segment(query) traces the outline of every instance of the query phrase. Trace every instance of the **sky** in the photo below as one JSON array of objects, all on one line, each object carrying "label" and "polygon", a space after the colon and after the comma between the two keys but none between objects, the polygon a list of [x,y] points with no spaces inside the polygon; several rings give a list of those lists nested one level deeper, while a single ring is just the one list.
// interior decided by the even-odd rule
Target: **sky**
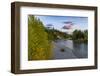
[{"label": "sky", "polygon": [[36,16],[34,16],[40,19],[40,21],[42,21],[45,27],[48,27],[56,29],[60,31],[65,32],[71,34],[74,30],[78,29],[76,30],[82,30],[83,31],[87,29],[88,29],[88,17],[82,17],[68,16],[44,16],[40,15],[42,16],[38,15]]}]

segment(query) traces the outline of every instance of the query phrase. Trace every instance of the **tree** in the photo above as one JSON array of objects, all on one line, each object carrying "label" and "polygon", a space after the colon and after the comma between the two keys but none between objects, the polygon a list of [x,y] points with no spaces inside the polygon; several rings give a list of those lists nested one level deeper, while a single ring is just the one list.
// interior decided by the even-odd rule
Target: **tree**
[{"label": "tree", "polygon": [[87,42],[88,38],[88,30],[85,30],[84,33],[85,38],[84,38]]},{"label": "tree", "polygon": [[51,44],[48,40],[48,35],[45,31],[43,24],[40,20],[36,18],[32,15],[29,15],[28,20],[28,59],[31,60],[39,60],[50,59],[51,57],[52,51],[51,53],[52,48]]},{"label": "tree", "polygon": [[75,40],[83,41],[87,41],[88,39],[88,31],[87,30],[83,31],[79,30],[74,30],[76,31],[73,31],[72,39]]}]

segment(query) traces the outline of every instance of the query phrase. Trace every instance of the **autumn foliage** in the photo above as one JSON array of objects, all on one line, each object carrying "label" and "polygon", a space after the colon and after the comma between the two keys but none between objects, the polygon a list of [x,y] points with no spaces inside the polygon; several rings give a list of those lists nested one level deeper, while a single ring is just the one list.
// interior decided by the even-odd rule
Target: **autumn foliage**
[{"label": "autumn foliage", "polygon": [[46,60],[51,59],[52,55],[52,45],[50,41],[48,39],[48,35],[45,31],[45,29],[42,22],[38,19],[33,16],[34,15],[29,15],[28,18],[28,60],[44,60],[48,59]]}]

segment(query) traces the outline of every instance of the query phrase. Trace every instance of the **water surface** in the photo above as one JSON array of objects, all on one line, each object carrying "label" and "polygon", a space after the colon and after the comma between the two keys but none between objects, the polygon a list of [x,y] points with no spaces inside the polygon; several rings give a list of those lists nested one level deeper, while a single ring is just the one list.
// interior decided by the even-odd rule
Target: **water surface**
[{"label": "water surface", "polygon": [[53,42],[54,47],[53,50],[53,59],[68,59],[81,58],[87,58],[88,56],[88,44],[83,42],[75,42],[71,40],[57,40]]}]

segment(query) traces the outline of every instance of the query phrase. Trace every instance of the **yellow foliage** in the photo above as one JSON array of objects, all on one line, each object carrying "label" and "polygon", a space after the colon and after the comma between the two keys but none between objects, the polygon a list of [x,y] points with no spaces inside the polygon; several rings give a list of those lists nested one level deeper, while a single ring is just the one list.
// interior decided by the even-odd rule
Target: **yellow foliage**
[{"label": "yellow foliage", "polygon": [[48,39],[48,34],[47,34],[41,21],[36,19],[34,16],[30,15],[28,19],[28,60],[46,60],[51,59],[52,55],[52,47],[50,46],[52,46],[50,41]]}]

